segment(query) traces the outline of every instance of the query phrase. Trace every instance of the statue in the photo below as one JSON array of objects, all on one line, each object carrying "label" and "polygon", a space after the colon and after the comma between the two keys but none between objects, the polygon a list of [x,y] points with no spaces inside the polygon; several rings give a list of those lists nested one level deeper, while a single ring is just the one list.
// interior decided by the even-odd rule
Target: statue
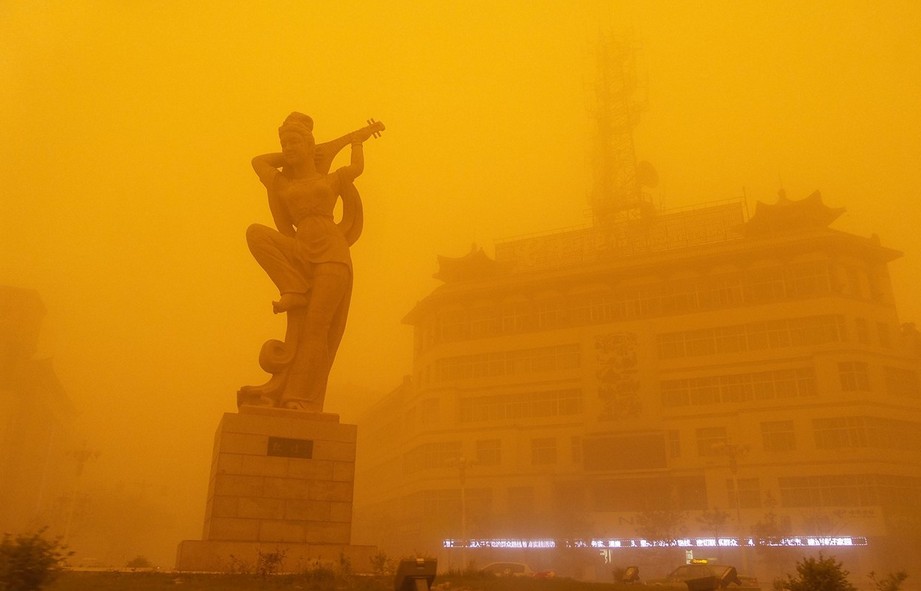
[{"label": "statue", "polygon": [[[313,135],[313,121],[309,116],[297,112],[289,114],[278,131],[282,152],[255,156],[252,167],[267,191],[269,206],[276,228],[253,223],[247,230],[246,239],[251,253],[279,289],[279,299],[272,304],[274,312],[287,314],[285,341],[269,340],[261,347],[259,365],[273,376],[264,385],[244,386],[237,394],[238,405],[272,406],[301,411],[322,412],[329,372],[344,331],[352,288],[352,269],[349,248],[360,237],[363,221],[361,199],[352,181],[363,172],[364,162],[362,143],[373,136],[379,137],[384,125],[369,119],[368,126],[326,143],[316,144]],[[349,143],[351,147],[350,163],[329,173],[335,155]],[[339,197],[343,202],[340,222],[334,222],[333,211]]]}]

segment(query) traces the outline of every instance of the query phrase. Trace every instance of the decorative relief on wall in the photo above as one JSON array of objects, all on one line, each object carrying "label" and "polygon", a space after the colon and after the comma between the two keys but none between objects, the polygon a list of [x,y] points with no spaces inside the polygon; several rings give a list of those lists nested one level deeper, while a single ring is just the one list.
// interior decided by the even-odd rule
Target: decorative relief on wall
[{"label": "decorative relief on wall", "polygon": [[612,420],[639,416],[642,409],[639,393],[639,384],[637,364],[637,337],[635,333],[617,332],[595,336],[595,344],[597,367],[596,376],[598,384],[598,394],[601,401],[601,411],[599,416],[600,420]]}]

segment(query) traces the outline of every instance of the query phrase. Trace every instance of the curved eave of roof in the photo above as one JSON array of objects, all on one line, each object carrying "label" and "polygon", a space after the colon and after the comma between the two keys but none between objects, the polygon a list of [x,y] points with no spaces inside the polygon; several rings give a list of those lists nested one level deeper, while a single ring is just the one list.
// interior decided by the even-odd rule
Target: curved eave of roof
[{"label": "curved eave of roof", "polygon": [[827,227],[845,212],[845,208],[832,208],[825,205],[819,191],[815,191],[806,198],[796,201],[788,200],[783,192],[776,203],[770,204],[757,201],[755,213],[743,227],[744,234],[748,237],[786,233],[797,230]]},{"label": "curved eave of roof", "polygon": [[478,248],[474,245],[469,253],[461,257],[450,257],[438,255],[439,270],[432,276],[447,283],[492,277],[509,272],[509,266],[493,259],[486,255],[482,248]]}]

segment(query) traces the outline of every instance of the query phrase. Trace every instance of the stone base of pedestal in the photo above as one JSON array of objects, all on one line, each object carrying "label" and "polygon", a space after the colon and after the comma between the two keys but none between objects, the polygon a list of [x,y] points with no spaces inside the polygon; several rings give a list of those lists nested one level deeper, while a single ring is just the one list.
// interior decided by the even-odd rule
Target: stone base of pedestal
[{"label": "stone base of pedestal", "polygon": [[181,542],[177,557],[177,570],[226,571],[241,567],[255,567],[260,555],[285,551],[284,570],[294,573],[318,562],[329,563],[347,559],[358,573],[370,568],[371,547],[350,545],[357,426],[339,423],[338,414],[310,413],[273,408],[241,406],[239,413],[225,413],[216,433],[202,539]]}]

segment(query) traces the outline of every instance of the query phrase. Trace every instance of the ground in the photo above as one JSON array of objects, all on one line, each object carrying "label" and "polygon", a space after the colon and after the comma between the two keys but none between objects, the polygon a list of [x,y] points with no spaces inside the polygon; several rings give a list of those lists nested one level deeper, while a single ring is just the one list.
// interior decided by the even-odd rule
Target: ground
[{"label": "ground", "polygon": [[[238,591],[274,590],[285,591],[394,591],[393,576],[355,576],[347,577],[306,575],[223,575],[156,572],[83,572],[65,571],[45,591]],[[505,577],[438,575],[432,591],[635,591],[637,586],[581,582],[566,578],[544,579]]]}]

